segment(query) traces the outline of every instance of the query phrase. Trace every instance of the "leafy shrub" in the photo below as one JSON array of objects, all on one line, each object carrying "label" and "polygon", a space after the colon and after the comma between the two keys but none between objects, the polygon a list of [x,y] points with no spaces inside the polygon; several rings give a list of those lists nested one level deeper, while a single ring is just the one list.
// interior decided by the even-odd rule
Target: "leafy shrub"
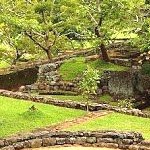
[{"label": "leafy shrub", "polygon": [[91,95],[96,95],[97,85],[99,77],[99,75],[98,70],[96,70],[92,68],[89,66],[87,66],[87,70],[84,71],[82,80],[79,82],[79,87],[82,93],[83,97],[85,97],[87,101],[87,110],[88,112],[88,108],[89,100]]},{"label": "leafy shrub", "polygon": [[142,69],[141,70],[142,74],[147,75],[149,75],[150,77],[150,63],[148,62],[147,62],[142,65]]},{"label": "leafy shrub", "polygon": [[118,104],[118,107],[122,108],[126,108],[131,109],[133,108],[133,100],[135,99],[123,99],[125,100],[120,100]]}]

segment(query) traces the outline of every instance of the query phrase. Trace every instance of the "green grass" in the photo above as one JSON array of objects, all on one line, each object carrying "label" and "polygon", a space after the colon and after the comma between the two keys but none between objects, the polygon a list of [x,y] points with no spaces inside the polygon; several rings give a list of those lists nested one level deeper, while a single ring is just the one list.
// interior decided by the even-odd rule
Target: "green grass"
[{"label": "green grass", "polygon": [[6,68],[10,67],[10,63],[9,65],[6,61],[0,61],[0,68]]},{"label": "green grass", "polygon": [[[69,100],[79,102],[86,102],[86,99],[81,95],[74,96],[62,95],[51,95],[47,96],[50,97],[60,100]],[[114,102],[113,98],[109,95],[107,94],[105,95],[103,95],[97,98],[97,100],[95,99],[92,100],[92,99],[88,102],[92,103],[93,102],[100,103],[104,103],[109,104],[114,106],[118,105],[118,102]]]},{"label": "green grass", "polygon": [[[0,96],[0,137],[4,137],[21,132],[24,132],[32,130],[36,128],[47,126],[61,122],[81,116],[85,114],[86,112],[79,110],[72,109],[59,107],[54,106],[50,105],[43,104],[31,102],[20,100],[13,99],[5,97]],[[37,109],[36,111],[29,111],[29,108],[34,104]]]},{"label": "green grass", "polygon": [[85,58],[83,57],[75,57],[77,58],[73,58],[65,61],[66,62],[62,64],[59,69],[59,72],[62,77],[63,80],[69,81],[74,79],[78,76],[82,75],[82,74],[87,67],[87,65],[89,65],[94,68],[99,70],[101,74],[102,72],[103,74],[103,71],[107,70],[116,71],[120,71],[127,70],[127,68],[125,67],[110,63],[105,62],[101,60],[92,61],[88,62],[85,62]]},{"label": "green grass", "polygon": [[77,58],[70,59],[68,60],[60,66],[59,70],[60,74],[61,75],[63,80],[72,80],[78,76],[78,75],[82,74],[82,73],[86,68],[87,64],[86,66],[85,59],[81,57],[77,57]]},{"label": "green grass", "polygon": [[75,126],[68,130],[74,131],[81,130],[88,130],[86,131],[93,130],[109,130],[126,131],[134,131],[142,133],[144,137],[145,138],[150,140],[150,119],[148,118],[144,118],[133,116],[126,115],[117,113],[113,113],[108,115],[91,121]]},{"label": "green grass", "polygon": [[80,102],[85,102],[86,100],[82,95],[74,96],[60,95],[50,95],[50,97],[61,100],[68,100]]},{"label": "green grass", "polygon": [[117,106],[118,104],[118,102],[116,102],[112,99],[114,98],[110,96],[111,95],[106,94],[104,95],[103,95],[98,98],[98,102],[100,103],[104,103],[109,104],[113,106]]}]

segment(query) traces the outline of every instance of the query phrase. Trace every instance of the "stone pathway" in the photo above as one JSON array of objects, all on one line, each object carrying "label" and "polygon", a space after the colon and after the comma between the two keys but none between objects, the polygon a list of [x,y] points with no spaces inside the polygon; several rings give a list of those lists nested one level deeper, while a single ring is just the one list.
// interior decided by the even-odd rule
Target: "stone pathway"
[{"label": "stone pathway", "polygon": [[111,111],[98,111],[94,112],[89,112],[85,115],[81,117],[79,117],[75,119],[68,121],[63,122],[49,127],[43,128],[38,129],[33,132],[40,131],[46,131],[44,130],[49,131],[59,131],[64,130],[73,126],[84,123],[88,121],[94,120],[95,119],[99,117],[105,116],[113,112]]}]

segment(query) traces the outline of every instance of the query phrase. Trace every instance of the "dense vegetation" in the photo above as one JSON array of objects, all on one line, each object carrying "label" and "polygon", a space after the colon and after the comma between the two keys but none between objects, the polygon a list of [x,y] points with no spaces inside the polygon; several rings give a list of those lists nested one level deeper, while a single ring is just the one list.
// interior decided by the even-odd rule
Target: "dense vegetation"
[{"label": "dense vegetation", "polygon": [[22,60],[40,58],[42,59],[46,54],[49,61],[56,55],[63,51],[72,49],[72,50],[90,47],[96,47],[99,55],[101,50],[103,60],[109,61],[109,57],[106,50],[106,45],[110,43],[116,39],[124,37],[130,38],[132,44],[137,46],[137,42],[140,49],[148,50],[149,46],[149,16],[148,14],[149,4],[142,0],[115,0],[111,1],[105,0],[101,1],[93,0],[70,0],[72,1],[64,0],[53,0],[55,1],[47,0],[40,0],[24,1],[26,0],[10,1],[4,0],[0,2],[0,38],[1,42],[0,47],[0,58],[10,63],[14,64],[20,59]]}]

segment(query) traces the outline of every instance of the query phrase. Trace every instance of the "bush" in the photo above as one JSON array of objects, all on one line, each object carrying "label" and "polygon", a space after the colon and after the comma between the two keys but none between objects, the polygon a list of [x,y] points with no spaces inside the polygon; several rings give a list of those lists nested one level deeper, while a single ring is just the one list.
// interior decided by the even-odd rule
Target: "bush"
[{"label": "bush", "polygon": [[134,99],[123,99],[125,100],[120,100],[118,104],[118,107],[122,108],[126,108],[131,109],[133,108],[133,103]]},{"label": "bush", "polygon": [[142,74],[147,75],[149,75],[150,77],[150,63],[148,62],[147,62],[142,65],[142,69],[141,70]]}]

